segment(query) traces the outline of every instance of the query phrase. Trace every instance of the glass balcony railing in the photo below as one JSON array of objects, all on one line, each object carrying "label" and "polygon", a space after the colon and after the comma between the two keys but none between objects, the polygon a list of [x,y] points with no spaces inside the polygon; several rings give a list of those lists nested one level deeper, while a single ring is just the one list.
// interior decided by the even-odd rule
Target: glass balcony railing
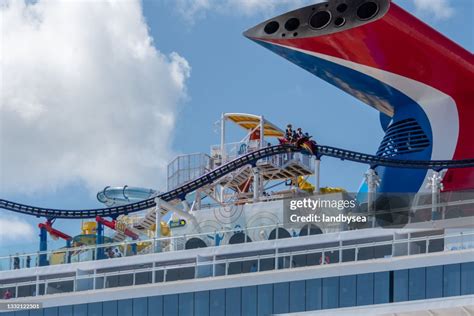
[{"label": "glass balcony railing", "polygon": [[[39,267],[40,258],[44,258],[51,265],[91,261],[119,257],[138,256],[158,252],[186,250],[186,245],[191,239],[208,240],[210,235],[218,237],[209,242],[204,242],[206,246],[219,246],[230,242],[232,236],[236,234],[236,230],[223,230],[214,232],[204,232],[197,234],[176,236],[134,241],[128,241],[68,248],[63,248],[41,252],[21,253],[4,256],[0,256],[0,271]],[[474,199],[468,200],[458,200],[440,203],[433,206],[429,204],[424,204],[408,208],[393,209],[385,211],[379,210],[369,213],[361,212],[354,215],[367,216],[368,220],[362,225],[341,227],[342,230],[366,229],[383,227],[388,228],[416,228],[425,229],[430,228],[435,229],[437,225],[432,221],[456,220],[452,227],[458,227],[462,223],[465,227],[466,221],[471,221],[474,214]],[[241,231],[255,242],[270,239],[277,226],[285,230],[285,232],[298,230],[298,233],[289,234],[293,238],[306,235],[299,225],[293,224],[281,224],[274,226],[242,227]],[[216,240],[222,241],[218,244]],[[431,223],[428,227],[427,222]],[[276,233],[282,230],[278,229]]]},{"label": "glass balcony railing", "polygon": [[[409,233],[405,238],[397,239],[395,234],[388,240],[368,242],[361,239],[356,244],[347,244],[348,241],[337,241],[335,246],[331,246],[327,243],[306,245],[306,249],[290,248],[277,243],[276,247],[266,248],[261,253],[249,252],[243,252],[242,245],[236,245],[236,252],[226,257],[225,254],[192,257],[182,260],[182,263],[170,263],[153,261],[137,265],[118,267],[111,269],[98,269],[76,273],[64,273],[55,275],[16,279],[16,283],[11,280],[0,280],[0,294],[8,290],[14,298],[48,295],[147,284],[171,282],[182,280],[219,277],[231,275],[286,269],[296,269],[301,267],[335,265],[343,263],[406,256],[412,256],[443,251],[447,252],[466,251],[474,251],[474,232],[461,232],[453,234],[442,234],[412,238]],[[447,240],[457,240],[458,247],[438,247]],[[277,224],[275,239],[280,239],[285,236],[278,236],[279,232],[283,227]],[[148,241],[155,245],[159,243],[164,243],[165,239]],[[247,238],[243,238],[242,243],[248,242]]]}]

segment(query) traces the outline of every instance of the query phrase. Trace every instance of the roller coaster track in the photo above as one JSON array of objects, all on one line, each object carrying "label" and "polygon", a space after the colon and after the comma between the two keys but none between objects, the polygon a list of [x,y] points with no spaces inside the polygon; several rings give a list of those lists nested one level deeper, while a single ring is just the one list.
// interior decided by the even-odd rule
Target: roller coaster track
[{"label": "roller coaster track", "polygon": [[[296,152],[302,152],[307,153],[304,149],[291,145],[286,144],[267,147],[253,152],[248,153],[229,162],[203,175],[198,178],[170,191],[158,195],[156,196],[166,201],[171,201],[177,199],[183,200],[188,193],[190,193],[203,186],[211,184],[216,180],[233,171],[248,164],[255,165],[260,159],[275,155]],[[438,171],[445,169],[474,167],[474,159],[458,160],[419,161],[417,160],[402,160],[382,157],[360,153],[332,147],[317,145],[316,157],[327,156],[347,160],[370,165],[372,169],[377,166],[393,167],[397,168],[430,169]],[[11,211],[39,217],[54,218],[66,218],[70,219],[93,218],[97,216],[106,217],[114,217],[147,209],[156,206],[155,197],[153,197],[142,201],[114,207],[83,210],[64,210],[30,206],[17,203],[2,199],[0,199],[0,208]]]}]

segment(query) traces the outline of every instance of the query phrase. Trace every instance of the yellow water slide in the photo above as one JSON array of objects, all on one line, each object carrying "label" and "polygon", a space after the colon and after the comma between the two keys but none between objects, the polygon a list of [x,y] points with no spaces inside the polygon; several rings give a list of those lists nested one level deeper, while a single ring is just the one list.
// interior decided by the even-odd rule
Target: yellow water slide
[{"label": "yellow water slide", "polygon": [[313,193],[315,189],[315,186],[306,180],[305,177],[301,176],[300,175],[297,179],[298,188],[309,193]]}]

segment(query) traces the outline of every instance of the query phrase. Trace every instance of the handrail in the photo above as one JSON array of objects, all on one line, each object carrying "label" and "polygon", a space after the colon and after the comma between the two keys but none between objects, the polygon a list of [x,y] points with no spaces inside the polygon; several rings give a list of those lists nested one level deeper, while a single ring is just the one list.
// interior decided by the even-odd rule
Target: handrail
[{"label": "handrail", "polygon": [[[294,145],[283,144],[263,148],[246,154],[226,163],[223,165],[203,175],[192,181],[188,182],[177,188],[156,196],[166,201],[177,199],[183,200],[187,194],[213,182],[223,176],[245,165],[250,164],[254,165],[258,160],[270,156],[292,152],[307,152],[303,149]],[[22,204],[2,199],[0,199],[0,208],[16,212],[39,217],[78,219],[82,218],[109,217],[127,214],[151,208],[156,206],[155,197],[141,201],[125,205],[84,210],[69,210],[38,207]],[[372,167],[377,166],[381,166],[401,168],[406,168],[429,169],[440,170],[452,168],[465,168],[474,167],[474,159],[458,160],[423,161],[419,160],[402,160],[382,157],[360,153],[328,146],[316,145],[316,156],[326,156],[367,164]]]},{"label": "handrail", "polygon": [[[253,272],[269,271],[260,269],[261,261],[267,259],[271,259],[290,258],[288,267],[281,267],[278,263],[271,269],[274,270],[285,268],[294,269],[293,260],[294,256],[317,254],[324,256],[325,253],[338,251],[339,257],[336,262],[326,263],[322,259],[320,265],[334,264],[361,261],[356,255],[353,260],[345,261],[344,262],[340,254],[345,250],[349,250],[354,249],[356,253],[362,248],[392,245],[392,251],[391,256],[394,256],[394,245],[411,243],[422,241],[427,241],[426,250],[431,239],[444,239],[456,237],[462,237],[474,235],[474,232],[465,233],[461,232],[460,233],[426,236],[413,238],[409,237],[402,239],[367,243],[323,248],[311,249],[300,251],[280,252],[278,248],[271,254],[225,259],[216,260],[216,255],[214,255],[212,260],[204,262],[196,262],[160,266],[156,266],[154,262],[147,263],[153,265],[152,267],[90,274],[84,275],[76,275],[68,277],[47,279],[38,279],[34,281],[18,282],[6,284],[0,284],[0,289],[13,288],[24,286],[55,283],[71,281],[74,283],[72,292],[81,291],[77,289],[77,281],[86,280],[94,280],[94,290],[97,279],[103,278],[104,280],[108,277],[126,275],[134,275],[133,282],[135,286],[135,278],[136,274],[141,273],[163,271],[163,282],[172,282],[165,279],[166,271],[184,268],[192,268],[207,267],[225,264],[225,270],[223,274],[216,275],[215,268],[212,269],[213,273],[207,277],[214,277],[224,275],[228,275],[229,264],[247,261],[258,261],[258,270]],[[406,255],[396,257],[423,255],[424,252],[412,254],[408,250]],[[447,252],[460,251],[465,249],[449,249],[443,251]],[[195,273],[194,279],[201,278]],[[376,260],[382,258],[373,258],[370,260]],[[105,282],[103,288],[107,288]],[[15,291],[16,297],[19,291]],[[47,295],[52,295],[47,293],[47,289],[45,289]],[[242,274],[248,272],[241,272]]]},{"label": "handrail", "polygon": [[[85,260],[73,261],[76,262],[85,262],[97,260],[98,251],[100,248],[104,249],[118,247],[122,247],[123,257],[126,257],[149,254],[151,252],[144,252],[135,254],[131,254],[127,251],[131,245],[135,245],[139,243],[145,244],[149,244],[147,248],[155,249],[157,244],[163,244],[167,242],[171,245],[173,245],[173,241],[185,241],[191,238],[196,237],[202,238],[212,234],[226,235],[236,233],[236,229],[227,229],[210,232],[196,233],[178,236],[154,238],[143,240],[125,241],[96,245],[86,245],[70,248],[63,248],[55,250],[43,251],[28,253],[3,256],[0,257],[0,262],[9,262],[10,266],[7,270],[12,269],[12,258],[23,258],[23,260],[28,257],[33,258],[38,258],[42,255],[64,254],[66,258],[75,253],[83,253],[89,251],[93,251],[91,259],[87,258]],[[281,227],[286,228],[285,224],[276,223],[278,224],[252,227],[245,227],[241,230],[247,237],[251,232],[260,231],[263,229],[276,229]],[[252,242],[265,241],[263,240],[256,240]],[[176,251],[179,249],[171,249],[170,251]],[[291,224],[289,228],[295,228]],[[37,266],[37,262],[31,266]],[[352,240],[356,240],[359,238],[354,238]],[[67,263],[66,260],[62,265]],[[175,248],[178,244],[174,244]],[[244,243],[247,242],[245,238]],[[465,236],[470,234],[464,234]],[[186,249],[180,249],[183,251]]]}]

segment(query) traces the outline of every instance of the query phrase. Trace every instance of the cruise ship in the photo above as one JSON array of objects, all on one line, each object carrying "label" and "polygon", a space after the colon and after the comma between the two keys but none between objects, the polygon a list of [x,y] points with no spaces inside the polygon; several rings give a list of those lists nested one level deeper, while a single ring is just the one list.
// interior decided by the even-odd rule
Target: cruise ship
[{"label": "cruise ship", "polygon": [[[107,187],[97,193],[97,198],[105,207],[94,209],[69,210],[32,206],[0,199],[0,209],[43,218],[39,228],[39,251],[0,257],[0,315],[82,316],[217,315],[474,315],[474,148],[471,143],[473,110],[468,103],[474,93],[469,85],[474,77],[473,55],[388,0],[332,0],[292,11],[259,24],[244,33],[247,37],[359,99],[380,112],[381,124],[386,133],[376,154],[366,154],[318,144],[308,134],[297,137],[271,121],[280,114],[221,113],[220,121],[220,140],[206,152],[180,155],[168,164],[167,192],[129,186]],[[368,165],[359,192],[347,192],[344,188],[320,186],[322,157]],[[83,219],[76,236],[70,236],[54,223],[56,219]],[[233,125],[242,130],[243,139],[229,139],[228,126]],[[64,248],[48,249],[50,238],[64,240]]]}]

